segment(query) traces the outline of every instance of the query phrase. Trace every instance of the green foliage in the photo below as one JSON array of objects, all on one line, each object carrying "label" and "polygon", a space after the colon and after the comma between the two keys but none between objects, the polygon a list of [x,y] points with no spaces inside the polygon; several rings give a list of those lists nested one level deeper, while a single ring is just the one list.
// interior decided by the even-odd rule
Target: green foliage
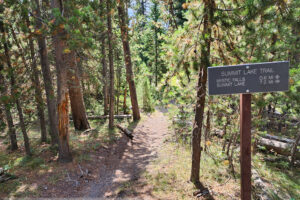
[{"label": "green foliage", "polygon": [[23,157],[17,158],[13,163],[12,165],[15,167],[22,167],[32,169],[32,170],[37,168],[43,165],[44,164],[44,160],[40,158],[35,157],[37,158],[25,156]]},{"label": "green foliage", "polygon": [[149,83],[149,82],[146,78],[143,85],[143,110],[146,112],[153,112],[154,110],[153,100],[151,94]]}]

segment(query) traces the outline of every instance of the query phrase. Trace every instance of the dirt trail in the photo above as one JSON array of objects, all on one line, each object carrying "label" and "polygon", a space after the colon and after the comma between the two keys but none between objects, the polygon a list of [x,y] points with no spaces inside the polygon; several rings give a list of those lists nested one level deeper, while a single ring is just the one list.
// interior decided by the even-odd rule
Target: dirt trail
[{"label": "dirt trail", "polygon": [[157,111],[150,116],[149,116],[137,125],[133,132],[134,136],[133,142],[129,141],[126,137],[122,137],[113,148],[108,150],[106,156],[102,157],[103,163],[99,170],[98,177],[95,182],[90,183],[88,189],[86,189],[87,193],[84,194],[85,197],[96,198],[116,198],[118,188],[128,181],[138,181],[142,172],[143,172],[151,160],[156,157],[158,148],[162,146],[165,138],[168,133],[169,122],[166,116],[165,117],[161,111]]}]

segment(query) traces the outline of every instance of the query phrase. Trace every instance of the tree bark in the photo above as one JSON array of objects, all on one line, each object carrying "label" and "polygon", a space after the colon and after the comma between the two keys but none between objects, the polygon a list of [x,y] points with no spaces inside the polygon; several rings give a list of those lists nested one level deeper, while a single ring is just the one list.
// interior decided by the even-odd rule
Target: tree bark
[{"label": "tree bark", "polygon": [[75,129],[80,130],[85,130],[90,128],[86,114],[86,111],[84,103],[82,91],[80,83],[79,72],[76,61],[75,51],[71,51],[68,56],[68,59],[71,59],[67,61],[69,63],[68,68],[69,66],[68,73],[68,80],[69,95],[71,104],[71,108],[73,119],[73,121]]},{"label": "tree bark", "polygon": [[127,106],[126,102],[127,94],[127,88],[125,85],[124,93],[123,106],[123,113],[126,114],[127,114]]},{"label": "tree bark", "polygon": [[122,41],[123,45],[124,57],[126,68],[126,77],[129,87],[131,102],[132,106],[133,118],[136,121],[140,119],[140,114],[135,84],[134,80],[134,76],[132,68],[131,55],[128,34],[128,29],[124,8],[124,2],[119,0],[118,5],[119,21],[120,25]]},{"label": "tree bark", "polygon": [[[108,108],[109,100],[108,83],[107,70],[106,53],[106,42],[105,44],[106,35],[103,35],[103,36],[101,40],[101,51],[102,57],[101,61],[102,65],[102,74],[103,78],[102,79],[103,87],[103,91],[104,109],[104,115],[108,115]],[[105,2],[104,0],[100,0],[101,12],[102,10],[101,18],[104,22],[105,18],[105,14],[104,14],[106,9],[105,8]],[[105,30],[105,28],[102,29]]]},{"label": "tree bark", "polygon": [[[52,145],[57,144],[58,144],[58,118],[56,108],[56,101],[53,87],[53,83],[51,75],[51,72],[49,64],[47,48],[45,36],[41,34],[37,35],[37,39],[39,48],[40,59],[41,65],[44,84],[45,88],[47,103],[48,114],[50,130],[51,141]],[[41,19],[41,12],[40,7],[39,0],[35,0],[36,4],[36,17],[37,15],[36,24],[36,28],[41,30],[42,26],[42,22],[38,19]]]},{"label": "tree bark", "polygon": [[109,117],[109,127],[111,130],[114,126],[114,69],[113,56],[112,37],[112,32],[111,11],[111,0],[107,0],[106,5],[107,3],[107,22],[108,32],[107,30],[108,36],[108,40],[109,56],[109,60],[110,78],[110,99],[109,106],[110,104]]},{"label": "tree bark", "polygon": [[116,113],[118,116],[119,112],[119,108],[120,96],[121,80],[121,67],[122,66],[118,65],[117,72],[117,104],[116,102],[117,109]]},{"label": "tree bark", "polygon": [[205,138],[204,136],[205,140],[205,146],[204,151],[208,150],[207,149],[207,147],[206,143],[208,140],[210,133],[210,125],[211,127],[210,122],[210,111],[208,108],[207,113],[206,117],[207,117],[206,123],[205,134]]},{"label": "tree bark", "polygon": [[[71,52],[65,53],[64,50],[68,48],[65,39],[67,34],[62,24],[57,24],[55,29],[57,33],[53,37],[53,41],[55,52],[55,58],[57,73],[57,102],[58,120],[59,142],[59,162],[68,162],[72,161],[72,156],[70,152],[69,143],[69,97],[68,82],[67,84],[68,78],[68,67],[73,64],[68,62],[72,61],[71,57]],[[67,10],[63,6],[59,0],[51,0],[51,9],[58,9],[62,12],[63,9],[66,14]]]},{"label": "tree bark", "polygon": [[210,66],[210,55],[211,37],[212,19],[215,7],[215,3],[214,0],[204,0],[204,24],[202,36],[208,36],[204,38],[205,44],[201,48],[200,70],[198,76],[197,95],[196,110],[194,123],[192,135],[192,160],[191,175],[190,180],[195,183],[199,183],[200,170],[201,146],[201,139],[203,119],[205,103],[206,90],[207,74],[207,67]]}]

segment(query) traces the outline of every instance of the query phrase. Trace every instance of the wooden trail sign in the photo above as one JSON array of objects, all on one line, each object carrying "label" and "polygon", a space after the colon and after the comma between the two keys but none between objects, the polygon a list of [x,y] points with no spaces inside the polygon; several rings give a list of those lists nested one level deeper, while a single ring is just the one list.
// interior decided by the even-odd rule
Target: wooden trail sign
[{"label": "wooden trail sign", "polygon": [[246,64],[233,66],[213,67],[208,67],[208,87],[209,95],[231,94],[244,93],[266,92],[283,91],[288,90],[289,70],[289,62],[285,61],[279,62],[270,62],[264,63]]},{"label": "wooden trail sign", "polygon": [[289,87],[289,62],[285,61],[273,62],[249,64],[238,65],[234,66],[214,67],[208,67],[208,91],[209,95],[235,94],[240,93],[240,155],[241,177],[241,200],[251,200],[251,93],[260,92],[266,92],[287,91]]}]

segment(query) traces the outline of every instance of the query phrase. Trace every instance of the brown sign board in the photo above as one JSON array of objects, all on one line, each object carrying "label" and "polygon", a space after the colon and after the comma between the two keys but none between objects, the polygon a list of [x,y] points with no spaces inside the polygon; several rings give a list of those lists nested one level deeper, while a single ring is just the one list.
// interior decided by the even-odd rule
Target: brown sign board
[{"label": "brown sign board", "polygon": [[214,95],[246,93],[267,92],[283,91],[287,91],[289,87],[289,61],[282,61],[278,62],[257,63],[228,66],[208,67],[208,91],[209,95]]}]

